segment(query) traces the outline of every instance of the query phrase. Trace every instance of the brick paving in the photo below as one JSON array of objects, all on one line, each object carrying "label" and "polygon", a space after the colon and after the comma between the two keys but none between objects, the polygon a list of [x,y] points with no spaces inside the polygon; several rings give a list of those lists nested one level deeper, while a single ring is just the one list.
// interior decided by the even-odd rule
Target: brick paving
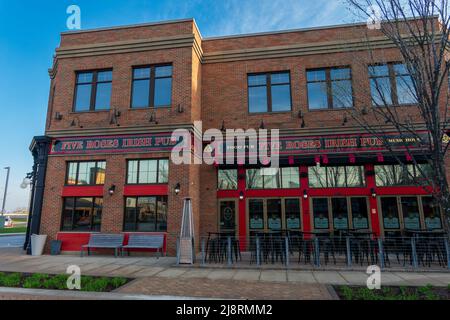
[{"label": "brick paving", "polygon": [[134,281],[126,286],[115,291],[121,293],[134,293],[138,292],[145,295],[175,295],[195,297],[203,297],[223,299],[252,299],[265,300],[269,299],[278,300],[329,300],[333,298],[325,285],[317,284],[310,284],[271,282],[223,280],[214,280],[202,278],[173,278],[149,277],[147,278],[141,278]]}]

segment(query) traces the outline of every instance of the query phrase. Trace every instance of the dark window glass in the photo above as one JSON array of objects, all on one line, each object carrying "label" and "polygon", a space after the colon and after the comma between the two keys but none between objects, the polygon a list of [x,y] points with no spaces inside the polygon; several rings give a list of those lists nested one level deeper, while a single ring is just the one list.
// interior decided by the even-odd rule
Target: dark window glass
[{"label": "dark window glass", "polygon": [[164,184],[168,182],[168,159],[149,159],[147,160],[129,160],[127,166],[127,184]]},{"label": "dark window glass", "polygon": [[334,230],[337,230],[348,229],[348,212],[347,199],[345,198],[332,198],[331,201],[332,205],[333,223]]},{"label": "dark window glass", "polygon": [[149,232],[167,232],[167,196],[143,196],[141,197],[127,197],[125,200],[124,231]]},{"label": "dark window glass", "polygon": [[329,222],[328,203],[328,199],[326,198],[315,198],[311,200],[313,201],[312,202],[314,221],[314,228],[317,229],[328,229],[329,227]]},{"label": "dark window glass", "polygon": [[236,190],[237,188],[237,169],[230,169],[224,170],[220,169],[222,170],[218,170],[218,189],[221,190]]},{"label": "dark window glass", "polygon": [[66,185],[103,185],[105,180],[106,162],[104,161],[93,161],[91,162],[85,161],[81,162],[68,162],[67,167]]},{"label": "dark window glass", "polygon": [[398,208],[397,199],[396,197],[381,197],[380,201],[381,203],[382,214],[383,220],[384,229],[388,230],[391,229],[400,229],[399,214]]},{"label": "dark window glass", "polygon": [[330,188],[353,187],[365,187],[364,168],[361,166],[352,166],[330,167],[316,167],[308,167],[309,186],[312,188]]},{"label": "dark window glass", "polygon": [[355,197],[350,199],[351,203],[352,217],[353,228],[356,229],[368,229],[369,227],[368,216],[367,199],[363,197]]},{"label": "dark window glass", "polygon": [[236,227],[235,221],[236,207],[236,202],[234,201],[221,201],[220,204],[220,230],[223,231],[229,231],[234,232]]},{"label": "dark window glass", "polygon": [[430,230],[441,229],[442,229],[442,224],[441,219],[440,208],[436,201],[434,201],[432,197],[422,197],[422,203],[423,211],[425,222],[425,227]]},{"label": "dark window glass", "polygon": [[101,198],[84,197],[76,198],[70,197],[72,198],[65,198],[63,208],[62,224],[61,229],[64,231],[100,231],[101,227],[101,219],[102,215],[103,199]]},{"label": "dark window glass", "polygon": [[299,199],[285,199],[285,209],[286,225],[286,229],[290,230],[294,229],[301,229],[300,208],[300,203]]},{"label": "dark window glass", "polygon": [[419,230],[420,228],[420,219],[418,199],[417,197],[402,197],[401,200],[403,218],[404,229]]},{"label": "dark window glass", "polygon": [[141,67],[133,69],[132,103],[131,104],[132,108],[143,108],[152,107],[150,108],[166,107],[171,105],[172,89],[172,66],[166,65],[168,66],[163,66]]},{"label": "dark window glass", "polygon": [[110,108],[110,103],[112,87],[112,70],[106,70],[104,71],[82,72],[77,73],[76,80],[74,111],[79,112],[93,110],[106,110]]},{"label": "dark window glass", "polygon": [[272,73],[253,75],[248,75],[248,91],[249,111],[250,113],[273,112],[291,111],[291,105],[290,78],[289,72],[282,72],[280,73]]},{"label": "dark window glass", "polygon": [[353,107],[353,93],[350,68],[326,68],[322,69],[312,70],[307,71],[308,103],[309,109],[314,110],[321,109],[344,108],[348,108]]},{"label": "dark window glass", "polygon": [[268,228],[271,230],[281,230],[282,228],[282,223],[281,214],[282,216],[281,200],[279,199],[267,199],[267,218]]},{"label": "dark window glass", "polygon": [[264,215],[263,200],[259,199],[253,199],[249,200],[249,211],[250,229],[253,230],[259,230],[264,229]]}]

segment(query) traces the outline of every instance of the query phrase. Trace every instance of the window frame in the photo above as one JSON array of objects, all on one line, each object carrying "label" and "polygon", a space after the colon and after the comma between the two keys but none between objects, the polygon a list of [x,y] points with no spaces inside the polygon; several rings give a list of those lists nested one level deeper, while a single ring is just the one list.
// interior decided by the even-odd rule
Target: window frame
[{"label": "window frame", "polygon": [[[171,108],[173,100],[173,63],[160,63],[162,64],[138,65],[131,67],[131,79],[130,102],[130,110],[153,109],[158,109]],[[170,98],[171,102],[169,105],[159,106],[155,107],[154,103],[155,91],[155,79],[166,79],[171,78],[171,87]],[[149,82],[148,93],[149,91],[149,98],[148,105],[144,107],[133,107],[133,97],[134,81],[137,80],[148,80]],[[159,67],[166,67],[168,66],[172,67],[172,71],[171,76],[160,77],[156,77],[155,73],[155,69]],[[150,78],[135,79],[134,74],[135,69],[143,69],[148,67],[150,70]]]},{"label": "window frame", "polygon": [[[93,220],[94,222],[94,214],[93,216],[96,200],[98,199],[102,199],[102,214],[101,220],[103,219],[104,200],[103,196],[71,196],[67,197],[63,197],[61,217],[60,226],[60,232],[74,232],[74,231],[82,233],[101,232],[102,220],[99,226],[99,231],[93,230],[94,225]],[[92,199],[92,203],[90,207],[91,211],[90,226],[89,231],[77,231],[74,227],[74,215],[77,207],[76,206],[77,199],[81,198],[88,198]],[[64,230],[64,216],[66,205],[66,199],[73,199],[73,207],[71,217],[71,230]]]},{"label": "window frame", "polygon": [[[111,83],[111,98],[112,96],[113,70],[113,68],[104,68],[106,69],[83,70],[79,70],[75,71],[75,85],[73,101],[72,112],[76,113],[93,112],[109,112],[111,109],[111,105],[106,109],[96,109],[95,106],[96,102],[97,86],[98,84],[107,83]],[[76,110],[77,97],[78,89],[78,75],[84,73],[92,73],[92,81],[90,82],[91,88],[90,99],[90,103],[89,110]],[[111,81],[98,81],[98,73],[103,72],[108,72],[109,70],[111,73]],[[83,84],[89,84],[87,83],[80,83]]]},{"label": "window frame", "polygon": [[[306,95],[308,111],[312,111],[339,110],[347,110],[355,108],[355,100],[353,84],[353,77],[352,68],[349,64],[348,66],[342,66],[326,67],[306,69],[305,73],[306,85]],[[341,81],[350,81],[351,86],[351,90],[352,104],[350,107],[334,107],[334,104],[332,86],[333,82],[338,82]],[[327,89],[326,93],[327,97],[327,106],[324,108],[319,108],[315,109],[310,107],[309,94],[309,83],[325,83]],[[331,80],[331,71],[340,69],[349,69],[351,78],[347,79]],[[316,71],[325,71],[325,80],[321,81],[308,81],[308,72],[313,72]]]},{"label": "window frame", "polygon": [[[123,232],[146,233],[160,233],[162,232],[167,233],[168,198],[168,195],[141,195],[137,196],[124,196],[123,219],[123,224],[122,228]],[[126,230],[125,227],[126,221],[127,199],[132,198],[136,200],[136,206],[133,208],[136,210],[139,202],[139,198],[150,198],[148,197],[155,198],[155,213],[156,217],[155,222],[155,231],[137,231],[138,220],[138,216],[136,213],[136,218],[134,222],[134,226],[135,226],[134,230]],[[157,230],[159,213],[158,212],[158,201],[163,201],[161,200],[165,200],[166,206],[166,231],[161,231]]]},{"label": "window frame", "polygon": [[[253,73],[247,73],[247,103],[248,109],[247,107],[248,114],[253,115],[275,113],[285,113],[292,112],[292,84],[290,70],[286,70],[282,71],[261,72]],[[290,106],[289,110],[281,111],[273,111],[272,96],[272,86],[285,86],[289,84],[289,90],[290,96],[289,98]],[[258,112],[254,112],[250,111],[250,88],[261,87],[265,86],[266,88],[267,111]],[[289,79],[289,83],[279,83],[272,85],[271,80],[271,76],[275,74],[283,74],[287,72]],[[249,77],[254,76],[260,76],[265,74],[266,78],[266,85],[249,85]]]},{"label": "window frame", "polygon": [[[127,159],[126,162],[126,176],[125,174],[126,181],[126,185],[136,186],[137,185],[164,185],[168,184],[168,180],[167,182],[159,182],[160,162],[162,160],[167,160],[168,164],[168,174],[169,172],[169,168],[170,160],[167,158],[152,158],[148,159],[142,158],[144,159]],[[157,161],[156,182],[154,183],[139,183],[139,174],[141,161]],[[129,169],[129,165],[131,161],[136,161],[138,162],[137,166],[136,183],[129,183],[128,181]]]},{"label": "window frame", "polygon": [[[397,65],[405,65],[405,63],[400,61],[394,62],[384,62],[372,64],[368,64],[369,88],[371,88],[371,80],[374,79],[385,79],[383,78],[389,79],[391,94],[390,98],[392,103],[388,105],[378,105],[374,104],[373,94],[371,90],[370,96],[371,102],[371,106],[377,108],[381,108],[401,106],[413,106],[419,103],[399,103],[398,93],[397,78],[395,67]],[[375,67],[377,66],[387,66],[388,70],[388,76],[370,76],[370,67]],[[407,76],[411,77],[411,74],[401,74],[400,76]]]},{"label": "window frame", "polygon": [[[88,163],[92,162],[95,163],[95,177],[97,177],[98,169],[98,163],[100,162],[104,162],[105,164],[105,177],[106,175],[106,169],[107,161],[105,160],[83,160],[79,161],[66,161],[65,185],[65,186],[72,187],[77,186],[81,187],[86,186],[101,186],[105,185],[105,183],[99,184],[93,183],[95,184],[78,184],[79,178],[79,171],[80,163]],[[69,184],[68,182],[70,165],[71,163],[75,163],[77,164],[76,173],[76,179],[75,184]]]}]

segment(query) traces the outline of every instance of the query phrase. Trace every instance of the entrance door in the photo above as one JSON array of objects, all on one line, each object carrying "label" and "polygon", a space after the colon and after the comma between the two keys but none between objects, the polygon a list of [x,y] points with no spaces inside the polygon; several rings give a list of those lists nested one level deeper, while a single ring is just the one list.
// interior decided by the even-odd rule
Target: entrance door
[{"label": "entrance door", "polygon": [[237,209],[236,211],[237,205],[236,200],[219,200],[219,228],[220,232],[237,232],[237,227],[236,223],[237,219]]}]

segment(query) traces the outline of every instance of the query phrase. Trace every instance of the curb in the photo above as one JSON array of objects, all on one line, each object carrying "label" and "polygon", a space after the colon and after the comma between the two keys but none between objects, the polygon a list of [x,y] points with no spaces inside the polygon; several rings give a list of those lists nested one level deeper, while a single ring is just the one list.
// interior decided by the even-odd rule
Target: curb
[{"label": "curb", "polygon": [[129,294],[123,294],[115,292],[111,292],[107,293],[74,291],[64,290],[31,289],[23,288],[16,288],[0,287],[0,295],[3,294],[29,295],[37,297],[52,297],[69,300],[75,299],[78,300],[213,300],[210,298],[203,298],[179,296],[153,295]]},{"label": "curb", "polygon": [[341,300],[333,286],[333,285],[328,284],[327,283],[326,288],[328,292],[331,296],[331,300]]},{"label": "curb", "polygon": [[27,234],[25,233],[0,233],[0,237],[15,236],[19,236]]}]

